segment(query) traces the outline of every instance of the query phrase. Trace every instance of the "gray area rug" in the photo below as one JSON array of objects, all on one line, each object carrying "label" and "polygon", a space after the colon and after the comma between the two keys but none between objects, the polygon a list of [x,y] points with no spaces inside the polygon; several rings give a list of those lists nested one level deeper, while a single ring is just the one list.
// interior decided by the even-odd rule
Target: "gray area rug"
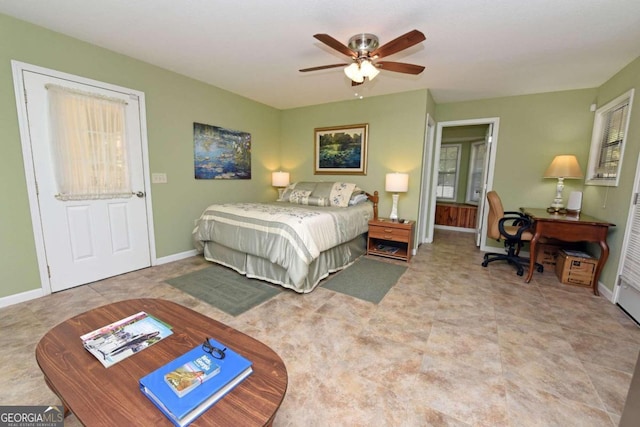
[{"label": "gray area rug", "polygon": [[367,301],[378,304],[398,280],[402,274],[406,271],[407,267],[380,261],[373,260],[369,258],[360,258],[352,265],[344,270],[340,271],[323,284],[322,287],[352,296]]},{"label": "gray area rug", "polygon": [[248,278],[229,268],[215,264],[212,266],[165,281],[171,285],[231,315],[236,316],[268,300],[282,291],[281,287],[268,284],[262,281]]}]

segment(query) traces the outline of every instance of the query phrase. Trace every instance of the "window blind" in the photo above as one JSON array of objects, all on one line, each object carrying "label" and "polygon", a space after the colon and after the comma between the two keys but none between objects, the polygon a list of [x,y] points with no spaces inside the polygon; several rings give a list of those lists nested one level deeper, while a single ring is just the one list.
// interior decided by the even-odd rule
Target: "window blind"
[{"label": "window blind", "polygon": [[618,163],[620,160],[620,156],[622,145],[624,138],[629,105],[629,99],[627,99],[607,112],[601,143],[598,164],[596,168],[596,178],[615,178],[618,171]]}]

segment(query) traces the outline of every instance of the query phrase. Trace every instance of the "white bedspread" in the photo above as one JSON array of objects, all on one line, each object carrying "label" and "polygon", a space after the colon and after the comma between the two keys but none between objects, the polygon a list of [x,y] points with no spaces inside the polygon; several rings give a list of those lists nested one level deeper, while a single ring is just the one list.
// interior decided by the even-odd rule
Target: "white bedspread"
[{"label": "white bedspread", "polygon": [[295,283],[302,283],[308,273],[308,266],[324,251],[349,241],[368,230],[368,221],[373,217],[373,208],[371,203],[365,203],[347,208],[306,206],[280,202],[274,203],[240,203],[212,205],[203,212],[193,233],[194,240],[200,250],[206,241],[212,241],[241,252],[261,257],[286,269]]}]

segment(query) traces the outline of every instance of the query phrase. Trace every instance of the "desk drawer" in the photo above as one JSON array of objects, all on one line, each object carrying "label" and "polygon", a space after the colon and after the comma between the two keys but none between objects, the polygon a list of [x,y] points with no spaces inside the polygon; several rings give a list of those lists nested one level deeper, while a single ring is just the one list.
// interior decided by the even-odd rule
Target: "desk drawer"
[{"label": "desk drawer", "polygon": [[387,227],[375,226],[370,226],[369,231],[369,237],[402,242],[409,242],[410,230]]}]

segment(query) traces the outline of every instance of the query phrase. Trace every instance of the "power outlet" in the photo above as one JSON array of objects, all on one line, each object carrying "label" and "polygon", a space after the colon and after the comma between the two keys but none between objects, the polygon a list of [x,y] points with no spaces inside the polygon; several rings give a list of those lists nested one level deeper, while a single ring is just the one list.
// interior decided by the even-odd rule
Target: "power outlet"
[{"label": "power outlet", "polygon": [[159,184],[163,184],[167,183],[167,177],[166,173],[152,173],[152,183]]}]

